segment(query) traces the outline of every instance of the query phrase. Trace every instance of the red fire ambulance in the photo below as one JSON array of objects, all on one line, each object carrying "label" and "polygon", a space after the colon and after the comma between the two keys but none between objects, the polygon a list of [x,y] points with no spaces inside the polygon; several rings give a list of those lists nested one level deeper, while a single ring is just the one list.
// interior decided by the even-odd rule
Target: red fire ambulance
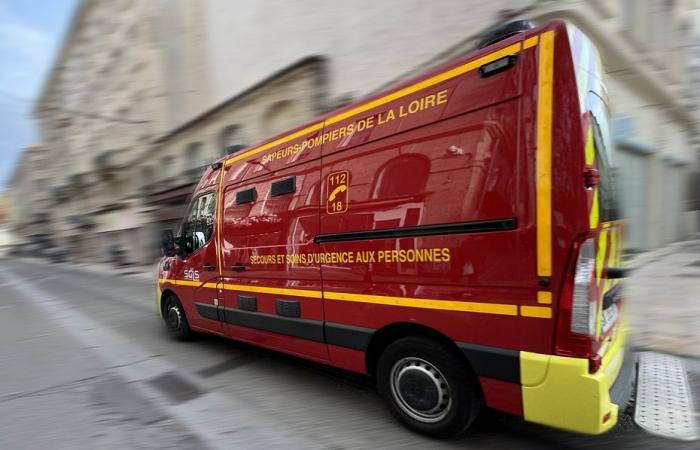
[{"label": "red fire ambulance", "polygon": [[180,231],[164,240],[165,256],[159,264],[158,308],[171,334],[186,338],[192,331],[221,335],[374,377],[379,391],[394,415],[408,427],[431,436],[452,436],[467,429],[483,406],[523,417],[527,421],[582,433],[597,434],[612,429],[630,394],[635,362],[624,353],[625,329],[620,317],[621,234],[612,175],[608,104],[599,55],[589,39],[573,25],[557,20],[532,28],[519,23],[497,30],[473,53],[222,159],[208,168],[198,185]]}]

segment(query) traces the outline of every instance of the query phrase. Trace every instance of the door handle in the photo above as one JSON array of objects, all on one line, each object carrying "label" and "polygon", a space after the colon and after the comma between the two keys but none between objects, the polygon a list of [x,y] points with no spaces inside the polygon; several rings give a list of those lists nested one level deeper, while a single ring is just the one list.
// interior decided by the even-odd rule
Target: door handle
[{"label": "door handle", "polygon": [[207,271],[214,271],[216,269],[215,265],[211,264],[204,264],[203,267],[204,270]]},{"label": "door handle", "polygon": [[246,266],[242,264],[238,264],[236,265],[232,265],[231,268],[232,271],[241,272],[245,270],[246,268]]}]

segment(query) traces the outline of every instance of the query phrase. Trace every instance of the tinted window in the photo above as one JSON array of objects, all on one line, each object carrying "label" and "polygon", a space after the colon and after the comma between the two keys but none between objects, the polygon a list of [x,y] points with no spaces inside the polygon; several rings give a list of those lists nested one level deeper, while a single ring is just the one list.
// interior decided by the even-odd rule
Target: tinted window
[{"label": "tinted window", "polygon": [[188,246],[188,253],[192,253],[207,243],[212,238],[215,216],[216,202],[214,193],[209,193],[200,196],[193,200],[183,222],[181,229],[181,237],[185,238]]},{"label": "tinted window", "polygon": [[600,217],[600,221],[608,221],[620,219],[615,176],[615,168],[613,162],[612,146],[609,123],[609,117],[607,109],[601,99],[595,95],[591,95],[591,123],[593,134],[595,153],[595,163],[600,175],[599,195]]}]

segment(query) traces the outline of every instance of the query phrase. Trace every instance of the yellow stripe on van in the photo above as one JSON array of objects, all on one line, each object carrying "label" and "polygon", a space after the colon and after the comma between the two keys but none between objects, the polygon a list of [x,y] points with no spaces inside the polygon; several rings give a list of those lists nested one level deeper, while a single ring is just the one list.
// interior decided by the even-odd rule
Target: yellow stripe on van
[{"label": "yellow stripe on van", "polygon": [[599,222],[599,199],[598,190],[599,189],[595,188],[593,194],[593,198],[591,208],[589,215],[589,225],[590,229],[597,229]]},{"label": "yellow stripe on van", "polygon": [[596,279],[598,283],[601,279],[602,271],[606,261],[607,245],[609,230],[603,230],[599,232],[598,243],[598,247],[596,255]]},{"label": "yellow stripe on van", "polygon": [[322,298],[322,291],[318,290],[313,290],[290,288],[277,288],[252,285],[248,285],[230,284],[224,283],[222,287],[226,290],[231,290],[248,292],[259,293],[277,294],[282,295],[307,297],[312,298]]},{"label": "yellow stripe on van", "polygon": [[216,208],[217,208],[216,214],[217,230],[216,248],[218,271],[220,277],[223,274],[222,255],[221,229],[223,225],[223,195],[222,197],[223,180],[225,176],[225,168],[222,166],[219,170],[219,178]]},{"label": "yellow stripe on van", "polygon": [[419,82],[396,91],[389,94],[333,116],[325,120],[325,125],[330,125],[398,99],[456,77],[476,69],[483,65],[509,55],[516,54],[521,50],[521,43],[519,42],[479,58]]},{"label": "yellow stripe on van", "polygon": [[539,53],[537,113],[537,141],[536,164],[536,196],[537,254],[537,272],[539,276],[551,276],[552,272],[551,201],[551,152],[552,130],[553,62],[554,38],[554,31],[547,31],[541,35]]},{"label": "yellow stripe on van", "polygon": [[529,38],[524,41],[523,45],[523,49],[527,49],[536,46],[538,42],[538,37],[537,35]]},{"label": "yellow stripe on van", "polygon": [[197,281],[186,280],[168,279],[159,279],[159,283],[168,283],[176,285],[186,286],[201,287],[205,287],[203,282]]},{"label": "yellow stripe on van", "polygon": [[585,164],[591,166],[595,163],[595,151],[593,135],[593,128],[590,124],[587,135],[585,151]]},{"label": "yellow stripe on van", "polygon": [[538,291],[537,296],[537,302],[543,304],[551,304],[552,302],[552,293],[548,291]]},{"label": "yellow stripe on van", "polygon": [[509,55],[517,54],[521,49],[521,43],[519,42],[502,49],[441,73],[419,82],[358,106],[347,111],[342,112],[328,118],[323,122],[317,122],[305,128],[231,157],[225,160],[225,167],[235,162],[249,157],[312,132],[320,130],[327,126],[393,101],[477,69],[483,65]]},{"label": "yellow stripe on van", "polygon": [[544,318],[548,318],[548,319],[552,317],[552,310],[550,307],[522,305],[520,308],[520,313],[523,317]]},{"label": "yellow stripe on van", "polygon": [[331,292],[324,292],[324,299],[355,302],[410,307],[429,309],[457,311],[477,313],[485,313],[514,316],[518,315],[517,305],[490,303],[467,302],[457,301],[385,296]]},{"label": "yellow stripe on van", "polygon": [[612,267],[620,267],[622,264],[622,234],[621,227],[617,223],[613,223],[614,227],[612,231],[613,233],[613,239],[615,239],[615,254],[613,255],[613,259],[611,263]]},{"label": "yellow stripe on van", "polygon": [[[473,302],[404,297],[400,297],[350,293],[290,288],[280,288],[252,285],[246,285],[223,283],[223,289],[228,290],[242,292],[274,294],[331,300],[384,305],[427,309],[515,316],[519,315],[519,306],[515,304],[494,303],[486,302]],[[520,315],[527,317],[544,318],[552,318],[552,312],[550,307],[521,305],[520,310]],[[160,279],[159,283],[169,283],[177,285],[193,286],[213,289],[217,288],[217,283],[203,283],[195,281],[168,279]]]},{"label": "yellow stripe on van", "polygon": [[286,135],[275,140],[254,148],[243,153],[233,156],[225,161],[225,166],[228,166],[235,162],[264,151],[315,131],[322,130],[323,128],[323,122],[318,122],[305,128],[293,133]]}]

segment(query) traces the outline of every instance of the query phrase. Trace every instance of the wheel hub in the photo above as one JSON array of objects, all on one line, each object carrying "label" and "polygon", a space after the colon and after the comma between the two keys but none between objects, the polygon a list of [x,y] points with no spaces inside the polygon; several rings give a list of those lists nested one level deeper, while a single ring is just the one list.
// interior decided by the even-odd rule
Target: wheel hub
[{"label": "wheel hub", "polygon": [[434,366],[428,362],[419,358],[403,358],[394,365],[391,372],[391,391],[395,401],[404,412],[415,419],[425,423],[432,423],[440,421],[446,416],[450,409],[452,401],[449,386],[441,372]]},{"label": "wheel hub", "polygon": [[168,321],[170,326],[172,330],[179,330],[181,326],[182,320],[180,308],[174,305],[169,308],[168,315]]}]

